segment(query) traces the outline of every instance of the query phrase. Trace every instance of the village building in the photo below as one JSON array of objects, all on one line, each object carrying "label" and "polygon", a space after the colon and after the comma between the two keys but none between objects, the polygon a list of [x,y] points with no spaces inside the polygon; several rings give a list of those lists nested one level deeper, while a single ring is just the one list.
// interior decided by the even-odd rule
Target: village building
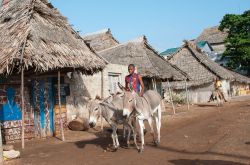
[{"label": "village building", "polygon": [[[58,83],[61,86],[60,91],[62,110],[62,121],[65,129],[67,126],[67,118],[68,116],[66,108],[67,96],[71,94],[69,86],[66,82],[66,73],[70,71],[77,71],[86,74],[93,74],[101,70],[105,67],[106,63],[102,58],[89,49],[80,35],[72,29],[65,17],[46,0],[38,0],[34,1],[24,0],[12,0],[5,3],[0,12],[0,69],[0,118],[2,126],[2,133],[3,141],[8,142],[12,142],[21,139],[21,131],[22,119],[24,120],[25,132],[25,139],[30,139],[36,137],[44,137],[56,135],[59,133],[60,118],[59,114]],[[24,71],[24,109],[21,109],[21,99],[22,93],[20,88],[21,84],[21,75]]]},{"label": "village building", "polygon": [[230,82],[231,90],[231,95],[234,96],[239,96],[250,95],[250,78],[242,75],[233,71],[228,70],[234,75],[234,79]]},{"label": "village building", "polygon": [[209,58],[193,41],[185,41],[184,45],[175,53],[168,57],[168,60],[171,64],[175,65],[188,75],[189,79],[186,85],[184,82],[175,82],[171,83],[173,88],[175,92],[185,96],[184,92],[187,85],[189,92],[189,98],[190,102],[195,103],[200,103],[208,101],[211,94],[214,89],[213,83],[215,77],[219,77],[222,81],[223,92],[227,99],[230,95],[230,81],[234,79],[234,76],[225,68],[220,66]]},{"label": "village building", "polygon": [[100,55],[108,61],[108,62],[127,66],[129,63],[135,64],[136,68],[136,72],[141,75],[145,86],[145,90],[156,89],[158,93],[162,94],[162,81],[183,80],[187,78],[176,68],[172,66],[169,62],[165,61],[151,45],[149,45],[147,40],[145,36],[140,37],[129,41],[104,50],[97,53]]},{"label": "village building", "polygon": [[196,44],[198,45],[205,42],[209,43],[212,49],[202,49],[205,51],[209,54],[211,54],[212,52],[211,59],[213,60],[219,64],[225,66],[228,60],[227,58],[221,58],[223,53],[226,49],[226,45],[225,40],[228,35],[227,31],[226,30],[222,31],[218,30],[219,26],[213,26],[215,27],[210,27],[203,30],[203,31],[195,40]]},{"label": "village building", "polygon": [[[137,39],[120,44],[113,36],[110,29],[108,29],[84,35],[83,37],[85,41],[90,48],[105,59],[108,63],[104,70],[100,73],[97,73],[90,76],[73,73],[73,78],[69,80],[71,88],[77,95],[73,95],[67,99],[72,101],[76,106],[70,106],[73,104],[66,104],[69,105],[67,109],[72,109],[71,111],[77,110],[78,115],[79,115],[83,118],[87,118],[88,114],[86,107],[83,103],[86,96],[87,97],[94,98],[98,96],[105,98],[115,93],[120,90],[118,86],[118,82],[125,86],[125,77],[128,73],[128,64],[133,63],[136,67],[136,71],[142,75],[144,84],[145,86],[145,90],[152,89],[157,89],[160,94],[162,94],[162,88],[161,82],[169,79],[170,81],[175,80],[184,80],[185,78],[183,74],[176,68],[175,68],[161,57],[157,53],[147,42],[146,38],[144,36]],[[82,89],[78,88],[82,87]]]}]

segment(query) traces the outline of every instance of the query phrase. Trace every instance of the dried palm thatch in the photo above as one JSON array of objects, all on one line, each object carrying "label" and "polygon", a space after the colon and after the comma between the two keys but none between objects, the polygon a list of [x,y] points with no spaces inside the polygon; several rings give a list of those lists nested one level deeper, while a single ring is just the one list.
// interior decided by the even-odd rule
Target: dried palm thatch
[{"label": "dried palm thatch", "polygon": [[4,74],[8,75],[19,70],[21,66],[19,61],[23,60],[23,64],[26,70],[32,70],[36,72],[43,72],[52,70],[56,70],[64,68],[78,69],[90,74],[103,69],[106,63],[103,59],[90,50],[78,33],[75,32],[67,22],[67,19],[60,14],[58,10],[53,7],[47,0],[11,0],[7,5],[0,10],[0,63],[0,74]]},{"label": "dried palm thatch", "polygon": [[103,30],[92,33],[86,34],[83,37],[85,41],[85,43],[91,47],[94,51],[98,52],[111,47],[118,45],[119,43],[113,36],[110,29],[103,29]]},{"label": "dried palm thatch", "polygon": [[218,28],[218,26],[213,26],[215,27],[212,27],[204,29],[200,36],[197,37],[196,42],[205,41],[209,42],[211,44],[215,44],[224,43],[226,38],[228,35],[227,31],[226,30],[224,31],[220,31]]},{"label": "dried palm thatch", "polygon": [[229,70],[230,73],[234,75],[234,80],[232,81],[236,82],[248,84],[250,84],[250,78],[242,75],[233,71]]},{"label": "dried palm thatch", "polygon": [[[198,86],[206,84],[212,82],[215,76],[217,76],[223,79],[229,80],[233,80],[234,76],[226,69],[220,66],[216,63],[207,57],[207,55],[202,52],[196,45],[193,41],[185,41],[185,44],[174,54],[168,57],[169,62],[176,66],[182,70],[190,77],[190,81],[188,83],[188,87],[194,86]],[[175,87],[181,89],[185,88],[185,82],[178,82],[178,85],[176,82]]]},{"label": "dried palm thatch", "polygon": [[115,46],[104,50],[97,53],[102,56],[108,61],[115,64],[127,65],[131,63],[135,64],[139,73],[144,77],[150,78],[154,78],[163,80],[163,81],[167,79],[182,80],[186,79],[182,72],[181,72],[175,68],[168,62],[158,55],[158,52],[156,51],[149,45],[145,36],[143,36],[134,40],[121,44]]}]

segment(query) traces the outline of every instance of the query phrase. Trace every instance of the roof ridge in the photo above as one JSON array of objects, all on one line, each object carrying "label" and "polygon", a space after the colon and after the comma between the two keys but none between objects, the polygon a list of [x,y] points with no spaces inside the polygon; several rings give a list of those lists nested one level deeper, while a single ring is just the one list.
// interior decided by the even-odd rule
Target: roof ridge
[{"label": "roof ridge", "polygon": [[105,28],[94,32],[86,33],[82,35],[83,38],[91,36],[93,36],[105,33],[110,33],[111,32],[110,28]]}]

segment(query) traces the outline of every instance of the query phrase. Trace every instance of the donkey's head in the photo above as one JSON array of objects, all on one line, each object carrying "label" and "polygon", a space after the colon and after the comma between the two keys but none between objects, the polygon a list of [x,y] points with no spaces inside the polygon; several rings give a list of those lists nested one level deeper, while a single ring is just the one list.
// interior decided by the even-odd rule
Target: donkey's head
[{"label": "donkey's head", "polygon": [[122,105],[123,104],[122,108],[123,110],[123,116],[126,118],[128,118],[133,111],[135,106],[135,98],[137,95],[137,93],[133,90],[132,86],[129,85],[129,91],[119,83],[118,84],[118,85],[123,92],[121,93],[123,94],[119,96],[121,97],[123,101]]},{"label": "donkey's head", "polygon": [[135,108],[136,101],[135,100],[135,99],[137,95],[137,93],[133,91],[126,91],[124,92],[123,101],[123,116],[127,118],[128,118]]},{"label": "donkey's head", "polygon": [[90,100],[87,106],[89,111],[89,124],[91,128],[95,127],[96,124],[99,117],[100,117],[101,113],[101,108],[100,103],[103,101],[98,97],[95,98],[97,99]]}]

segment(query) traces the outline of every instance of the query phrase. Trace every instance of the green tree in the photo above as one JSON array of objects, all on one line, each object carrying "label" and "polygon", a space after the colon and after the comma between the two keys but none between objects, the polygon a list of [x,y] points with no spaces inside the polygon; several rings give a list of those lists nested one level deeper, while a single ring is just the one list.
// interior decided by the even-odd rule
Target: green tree
[{"label": "green tree", "polygon": [[226,40],[226,51],[224,52],[222,57],[229,57],[228,66],[229,68],[234,69],[246,70],[248,75],[250,75],[250,10],[249,10],[244,12],[244,13],[240,15],[230,14],[226,14],[223,18],[219,27],[220,30],[227,30],[228,32],[228,36]]}]

